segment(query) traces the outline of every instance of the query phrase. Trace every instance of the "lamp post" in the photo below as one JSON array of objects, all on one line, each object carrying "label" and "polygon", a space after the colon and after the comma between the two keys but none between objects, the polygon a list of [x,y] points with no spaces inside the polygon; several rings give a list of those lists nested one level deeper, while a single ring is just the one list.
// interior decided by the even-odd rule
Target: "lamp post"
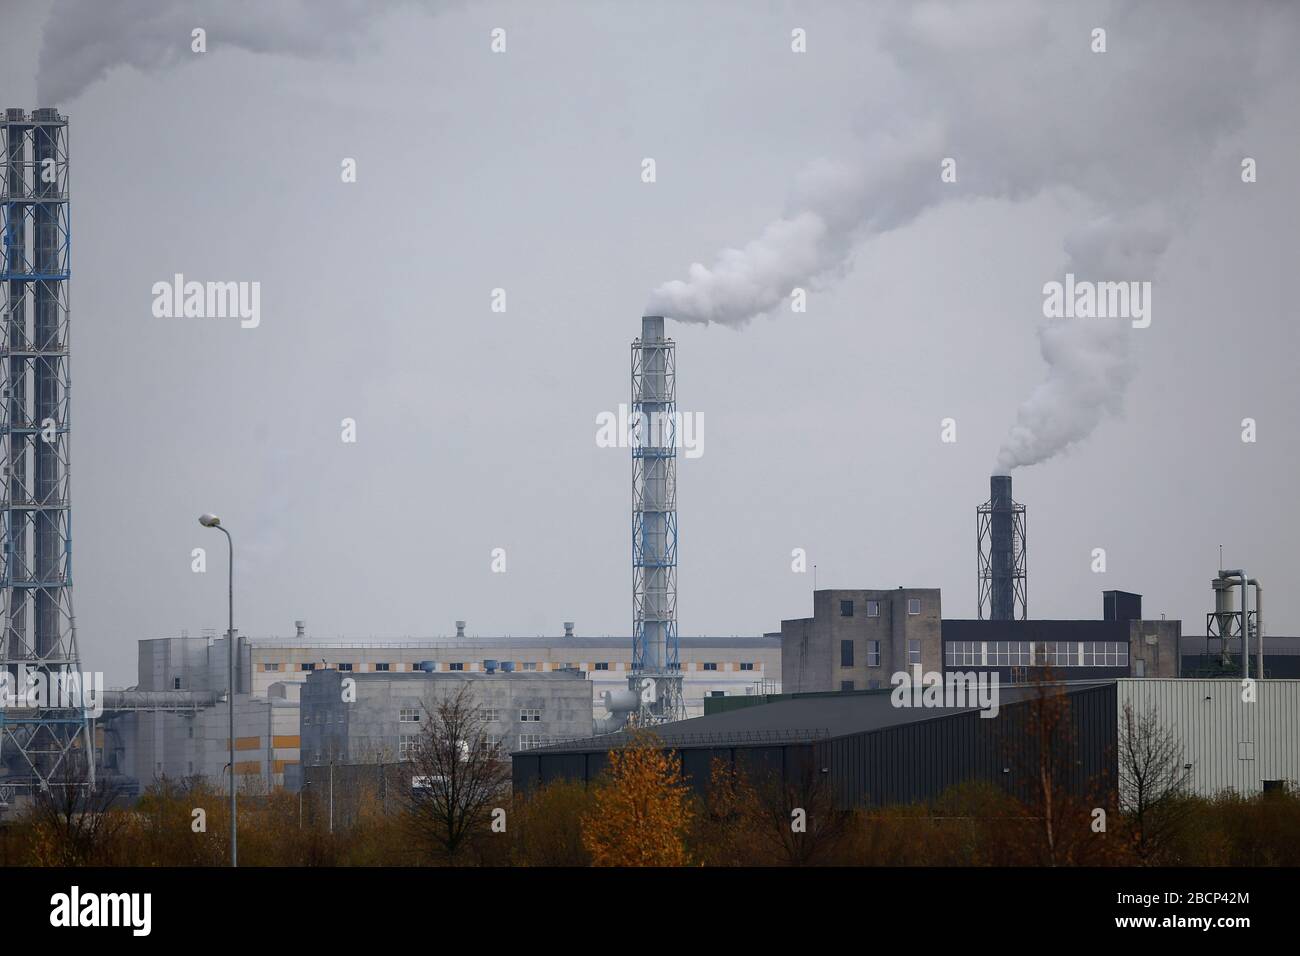
[{"label": "lamp post", "polygon": [[233,609],[233,541],[227,529],[221,525],[219,517],[209,512],[199,516],[199,522],[202,526],[219,530],[227,537],[229,553],[228,599],[229,603],[228,650],[229,761],[230,765],[230,858],[232,867],[237,866],[237,809],[235,779],[235,735],[234,731],[235,683]]}]

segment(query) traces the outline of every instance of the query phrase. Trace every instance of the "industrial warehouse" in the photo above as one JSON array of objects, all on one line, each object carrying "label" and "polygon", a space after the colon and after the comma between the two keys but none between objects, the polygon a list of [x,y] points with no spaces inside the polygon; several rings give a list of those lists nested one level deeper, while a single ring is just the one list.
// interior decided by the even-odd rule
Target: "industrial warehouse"
[{"label": "industrial warehouse", "polygon": [[[1032,787],[1043,755],[1034,749],[1035,704],[1059,694],[1068,721],[1051,746],[1066,773],[1066,789],[1079,798],[1114,799],[1126,707],[1143,713],[1151,708],[1182,743],[1191,792],[1209,797],[1228,790],[1247,795],[1283,787],[1300,778],[1300,680],[1260,681],[1257,699],[1243,702],[1239,680],[1122,679],[1103,682],[1072,682],[1051,685],[1023,684],[1003,688],[997,718],[985,720],[978,707],[898,707],[890,691],[813,693],[738,700],[741,705],[667,727],[657,736],[680,760],[683,773],[698,791],[708,787],[714,761],[761,779],[769,775],[793,787],[810,775],[824,775],[840,808],[931,802],[955,786],[972,782],[993,784],[1021,797]],[[625,733],[615,739],[593,738],[513,755],[513,786],[524,789],[567,778],[592,784],[607,768],[610,750],[628,741]]]}]

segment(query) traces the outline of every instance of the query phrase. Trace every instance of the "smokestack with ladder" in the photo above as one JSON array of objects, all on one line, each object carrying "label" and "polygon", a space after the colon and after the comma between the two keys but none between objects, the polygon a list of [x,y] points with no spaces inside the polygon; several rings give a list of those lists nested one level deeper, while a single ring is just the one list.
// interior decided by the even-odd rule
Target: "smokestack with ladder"
[{"label": "smokestack with ladder", "polygon": [[1012,478],[1008,475],[993,475],[990,479],[990,500],[977,508],[978,600],[978,618],[997,620],[1027,619],[1026,524],[1025,507],[1015,502],[1012,496]]},{"label": "smokestack with ladder", "polygon": [[641,336],[631,344],[631,414],[633,466],[633,572],[634,584],[633,669],[628,686],[639,695],[638,725],[644,726],[685,719],[679,658],[676,613],[676,571],[677,557],[675,343],[665,337],[663,316],[644,316]]}]

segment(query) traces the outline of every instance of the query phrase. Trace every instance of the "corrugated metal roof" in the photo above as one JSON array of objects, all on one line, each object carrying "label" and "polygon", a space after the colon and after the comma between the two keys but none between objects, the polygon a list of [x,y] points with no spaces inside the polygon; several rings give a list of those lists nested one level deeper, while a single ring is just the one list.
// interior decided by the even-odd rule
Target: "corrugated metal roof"
[{"label": "corrugated metal roof", "polygon": [[[759,735],[785,738],[814,739],[839,737],[886,727],[917,722],[976,709],[937,707],[894,707],[891,701],[891,689],[835,693],[794,698],[700,717],[655,728],[655,733],[663,742],[683,748],[752,742]],[[550,745],[548,751],[597,751],[617,748],[631,738],[626,731],[599,737]],[[1035,696],[1039,686],[1035,684],[999,685],[999,705],[1003,706]],[[1115,681],[1086,681],[1063,684],[1071,692],[1107,685]]]}]

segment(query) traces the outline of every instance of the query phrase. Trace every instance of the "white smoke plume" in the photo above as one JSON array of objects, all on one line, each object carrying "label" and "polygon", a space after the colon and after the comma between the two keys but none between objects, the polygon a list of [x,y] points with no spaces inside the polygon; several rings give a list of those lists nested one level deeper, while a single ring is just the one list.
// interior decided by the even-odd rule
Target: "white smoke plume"
[{"label": "white smoke plume", "polygon": [[145,72],[157,71],[192,59],[191,33],[196,27],[206,30],[210,54],[226,48],[312,59],[350,57],[366,47],[375,18],[405,2],[434,7],[434,0],[403,0],[380,5],[366,0],[100,0],[55,0],[45,27],[38,65],[37,86],[40,105],[62,106],[119,66],[129,66]]},{"label": "white smoke plume", "polygon": [[[911,221],[931,205],[950,197],[1020,199],[1049,190],[1072,196],[1090,218],[1066,240],[1064,269],[1094,281],[1148,281],[1191,204],[1220,139],[1239,126],[1252,99],[1279,75],[1294,85],[1295,66],[1285,50],[1295,37],[1299,11],[1263,2],[1227,10],[1213,3],[1180,4],[1177,12],[1156,5],[1100,4],[1094,9],[1010,0],[986,4],[933,2],[889,8],[880,55],[894,55],[913,96],[898,107],[913,120],[901,135],[866,145],[861,158],[847,165],[815,164],[781,216],[743,248],[723,250],[711,267],[695,262],[684,278],[663,283],[651,293],[646,312],[686,321],[739,326],[782,305],[795,287],[817,285],[845,268],[856,244]],[[1023,403],[998,459],[999,471],[1041,462],[1087,437],[1105,417],[1122,412],[1124,392],[1132,376],[1129,346],[1134,331],[1127,319],[1068,319],[1046,322],[1038,331],[1047,376]],[[940,160],[959,156],[960,188],[939,184]],[[1092,53],[1088,41],[1098,23],[1108,27],[1108,52]]]},{"label": "white smoke plume", "polygon": [[653,292],[645,313],[668,315],[680,321],[741,325],[781,304],[796,286],[818,281],[843,268],[857,239],[904,225],[937,199],[941,186],[933,170],[943,139],[937,126],[922,126],[899,137],[882,137],[869,147],[870,160],[852,165],[821,161],[811,164],[801,175],[783,217],[769,224],[760,236],[741,249],[723,249],[712,268],[696,262],[688,269],[688,279],[667,281]]},{"label": "white smoke plume", "polygon": [[[1037,464],[1087,438],[1106,416],[1119,416],[1123,410],[1123,397],[1134,372],[1130,354],[1131,319],[1123,317],[1049,319],[1039,330],[1040,351],[1049,371],[1046,377],[1019,407],[1016,420],[997,455],[997,473],[1004,474],[1015,468]],[[1078,281],[1150,280],[1174,230],[1168,223],[1151,219],[1157,213],[1147,210],[1145,222],[1141,216],[1126,222],[1107,217],[1090,223],[1070,234],[1065,241],[1066,262],[1061,273],[1073,273]]]}]

